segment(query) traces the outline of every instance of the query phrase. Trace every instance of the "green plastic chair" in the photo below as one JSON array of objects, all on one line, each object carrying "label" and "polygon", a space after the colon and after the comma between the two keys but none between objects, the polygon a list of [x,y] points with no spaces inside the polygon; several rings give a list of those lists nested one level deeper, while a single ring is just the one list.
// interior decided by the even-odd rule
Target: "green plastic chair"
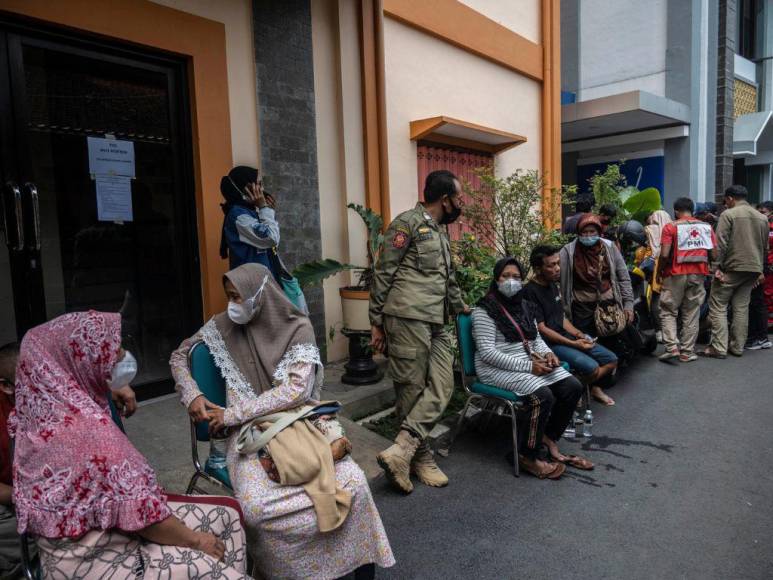
[{"label": "green plastic chair", "polygon": [[517,413],[525,408],[519,396],[508,390],[502,389],[477,381],[474,359],[476,349],[472,331],[472,317],[468,314],[459,314],[456,319],[456,329],[463,387],[468,394],[468,398],[452,433],[449,448],[461,429],[468,412],[470,406],[473,405],[483,412],[494,413],[493,409],[504,407],[511,419],[514,460],[514,476],[519,477]]},{"label": "green plastic chair", "polygon": [[[191,348],[188,356],[190,372],[203,395],[211,402],[221,406],[226,406],[226,392],[225,381],[216,365],[208,347],[203,341],[198,341]],[[197,481],[202,478],[213,484],[224,488],[230,492],[233,490],[229,475],[226,469],[213,468],[208,460],[203,467],[198,454],[198,442],[208,442],[210,439],[207,422],[196,423],[190,419],[192,459],[195,471],[192,476],[186,491],[189,495],[196,491],[203,493],[208,492],[197,487]]]}]

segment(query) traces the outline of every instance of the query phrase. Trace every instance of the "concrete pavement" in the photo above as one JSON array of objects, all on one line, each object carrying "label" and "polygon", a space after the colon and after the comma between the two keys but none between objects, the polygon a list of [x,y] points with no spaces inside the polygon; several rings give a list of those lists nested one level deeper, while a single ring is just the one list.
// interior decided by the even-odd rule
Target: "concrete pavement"
[{"label": "concrete pavement", "polygon": [[[588,442],[561,442],[564,450],[589,456],[598,466],[591,472],[570,471],[559,481],[540,481],[525,474],[516,480],[503,458],[510,440],[506,425],[493,426],[485,435],[469,428],[458,437],[449,457],[438,460],[451,479],[450,487],[432,490],[418,484],[412,496],[398,496],[389,489],[373,459],[387,442],[356,424],[346,425],[355,441],[355,456],[372,480],[372,488],[399,564],[379,574],[379,578],[416,579],[507,579],[511,578],[612,579],[765,579],[773,577],[773,351],[759,351],[723,361],[707,360],[672,366],[649,359],[640,361],[611,392],[619,404],[611,409],[594,404],[595,436]],[[144,405],[136,417],[126,421],[129,436],[158,472],[160,482],[173,492],[183,491],[192,472],[187,415],[174,397]]]},{"label": "concrete pavement", "polygon": [[707,360],[673,366],[651,359],[641,360],[610,393],[619,404],[611,408],[592,407],[596,416],[593,440],[583,443],[561,442],[566,451],[585,454],[597,464],[593,472],[568,471],[560,481],[541,481],[525,474],[516,480],[503,458],[510,440],[506,425],[482,435],[471,428],[459,436],[448,458],[438,460],[452,481],[448,488],[432,489],[419,485],[411,496],[395,495],[382,478],[371,485],[399,564],[380,574],[379,578],[420,579],[507,579],[511,578],[556,579],[765,579],[773,575],[773,351],[759,351],[723,361]]}]

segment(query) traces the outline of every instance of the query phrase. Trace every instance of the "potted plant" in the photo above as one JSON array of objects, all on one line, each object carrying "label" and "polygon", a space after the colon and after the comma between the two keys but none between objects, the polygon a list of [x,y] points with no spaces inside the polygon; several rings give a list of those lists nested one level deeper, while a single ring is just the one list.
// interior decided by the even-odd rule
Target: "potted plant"
[{"label": "potted plant", "polygon": [[360,385],[378,382],[383,376],[373,359],[370,345],[369,297],[374,275],[374,269],[383,245],[383,218],[373,211],[356,204],[347,204],[348,208],[353,210],[362,218],[367,230],[367,266],[359,266],[327,259],[302,264],[295,269],[293,273],[302,287],[319,284],[326,278],[347,270],[353,271],[358,275],[356,284],[338,289],[342,302],[343,324],[342,333],[349,338],[349,360],[345,366],[346,373],[342,377],[342,382],[349,384]]},{"label": "potted plant", "polygon": [[347,286],[339,289],[342,302],[343,320],[343,330],[358,331],[370,331],[370,325],[368,312],[369,304],[369,296],[374,274],[374,266],[380,254],[384,238],[382,231],[383,225],[383,220],[381,216],[373,211],[357,204],[347,204],[348,208],[353,210],[361,217],[367,228],[367,266],[358,266],[340,262],[330,259],[324,259],[299,265],[293,273],[302,287],[321,283],[325,279],[341,272],[349,270],[358,274],[357,283],[351,286]]}]

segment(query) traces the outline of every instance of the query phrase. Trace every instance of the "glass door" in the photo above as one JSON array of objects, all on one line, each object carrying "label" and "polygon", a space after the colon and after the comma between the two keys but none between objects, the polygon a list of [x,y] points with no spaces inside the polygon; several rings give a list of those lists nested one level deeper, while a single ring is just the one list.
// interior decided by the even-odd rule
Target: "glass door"
[{"label": "glass door", "polygon": [[[67,312],[88,310],[119,311],[123,314],[124,343],[139,359],[140,373],[134,384],[141,398],[171,390],[168,362],[170,352],[201,323],[201,297],[184,62],[80,39],[63,37],[8,25],[0,30],[0,66],[1,116],[3,221],[7,250],[0,259],[0,343],[20,337],[31,327]],[[101,164],[97,152],[102,146],[133,153],[124,170]],[[89,137],[97,145],[89,152]]]}]

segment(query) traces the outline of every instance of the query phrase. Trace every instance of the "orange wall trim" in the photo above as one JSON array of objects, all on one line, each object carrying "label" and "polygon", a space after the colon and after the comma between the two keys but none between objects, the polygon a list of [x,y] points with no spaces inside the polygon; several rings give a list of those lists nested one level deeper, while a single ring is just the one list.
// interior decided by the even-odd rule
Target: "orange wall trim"
[{"label": "orange wall trim", "polygon": [[414,27],[463,49],[538,81],[544,78],[542,47],[492,20],[457,0],[383,0],[384,14],[407,25]]},{"label": "orange wall trim", "polygon": [[228,96],[225,27],[220,23],[143,0],[71,0],[54,2],[49,0],[1,0],[0,9],[39,20],[185,56],[188,60],[192,118],[194,172],[204,312],[205,318],[223,309],[225,304],[222,288],[222,275],[227,269],[227,263],[219,257],[219,242],[223,216],[217,205],[220,201],[219,180],[232,167],[232,159]]},{"label": "orange wall trim", "polygon": [[542,197],[543,219],[547,227],[553,227],[560,223],[558,212],[560,207],[561,167],[561,121],[560,98],[560,0],[542,0],[541,5],[543,64],[542,111],[542,169],[546,182]]},{"label": "orange wall trim", "polygon": [[390,211],[385,90],[383,34],[383,14],[380,0],[360,0],[360,24],[362,87],[363,134],[364,140],[366,206],[380,214],[383,218],[385,226],[390,222]]}]

